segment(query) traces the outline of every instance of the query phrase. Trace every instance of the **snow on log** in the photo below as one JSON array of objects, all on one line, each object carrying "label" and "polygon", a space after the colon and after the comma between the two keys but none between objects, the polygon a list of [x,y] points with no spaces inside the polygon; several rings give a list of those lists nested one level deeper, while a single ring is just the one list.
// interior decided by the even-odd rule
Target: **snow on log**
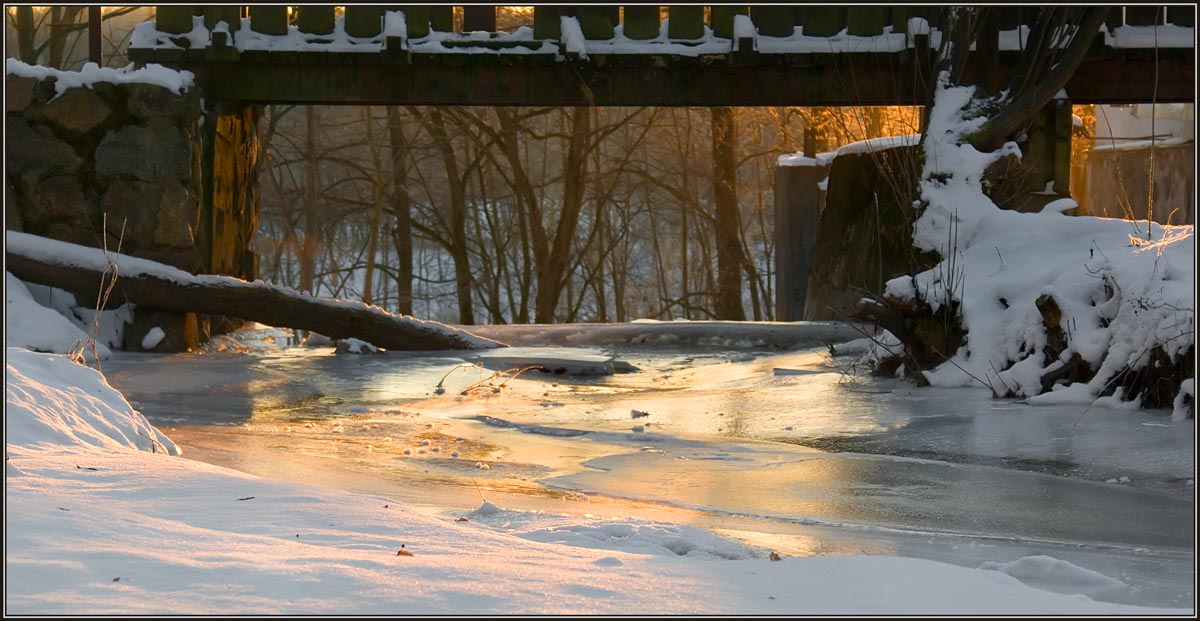
[{"label": "snow on log", "polygon": [[128,301],[138,305],[170,311],[228,315],[273,326],[314,331],[334,339],[357,338],[386,349],[403,350],[480,349],[500,347],[504,344],[439,323],[396,314],[357,301],[319,298],[261,281],[249,282],[227,276],[195,275],[152,261],[13,231],[6,232],[7,270],[23,281],[47,285],[86,295],[96,295],[106,266],[110,263],[117,265],[117,284],[109,301],[112,306]]}]

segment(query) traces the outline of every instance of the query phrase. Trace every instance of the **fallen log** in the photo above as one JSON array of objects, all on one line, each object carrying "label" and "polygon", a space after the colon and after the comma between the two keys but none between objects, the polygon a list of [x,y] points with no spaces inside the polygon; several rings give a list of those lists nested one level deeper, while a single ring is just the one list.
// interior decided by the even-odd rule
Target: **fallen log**
[{"label": "fallen log", "polygon": [[334,339],[357,338],[385,349],[402,350],[481,349],[505,346],[501,343],[439,323],[396,314],[355,301],[319,298],[261,281],[250,282],[227,276],[195,275],[152,261],[27,234],[11,231],[6,233],[7,271],[23,281],[56,287],[85,296],[96,296],[106,269],[115,264],[117,280],[108,302],[111,307],[127,301],[141,306],[170,311],[228,315],[273,326],[313,331]]}]

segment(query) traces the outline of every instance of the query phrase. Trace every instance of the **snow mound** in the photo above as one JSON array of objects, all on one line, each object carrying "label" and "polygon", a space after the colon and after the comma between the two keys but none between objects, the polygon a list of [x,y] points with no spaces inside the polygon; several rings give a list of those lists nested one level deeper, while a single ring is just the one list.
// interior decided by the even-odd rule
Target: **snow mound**
[{"label": "snow mound", "polygon": [[140,450],[178,455],[181,451],[172,441],[155,428],[94,370],[72,362],[66,356],[31,352],[21,348],[9,347],[6,353],[6,392],[5,439],[8,446],[83,446],[117,450]]},{"label": "snow mound", "polygon": [[868,353],[873,350],[874,340],[867,338],[860,338],[831,346],[832,356],[863,355]]},{"label": "snow mound", "polygon": [[468,513],[468,517],[473,518],[478,518],[496,515],[503,511],[496,505],[488,501],[484,501],[478,508]]},{"label": "snow mound", "polygon": [[526,348],[506,348],[482,352],[465,358],[469,361],[478,363],[489,369],[496,370],[522,369],[532,367],[547,373],[574,375],[610,375],[632,369],[631,365],[618,361],[614,357],[593,349],[573,348],[551,348],[530,347]]},{"label": "snow mound", "polygon": [[556,543],[588,548],[606,549],[663,556],[680,556],[710,559],[740,560],[754,558],[752,551],[742,544],[707,531],[685,525],[647,521],[633,518],[623,518],[596,522],[568,524],[533,529],[519,534],[522,538],[545,543]]},{"label": "snow mound", "polygon": [[379,348],[365,341],[353,337],[338,340],[337,343],[335,353],[340,354],[370,354],[379,353]]},{"label": "snow mound", "polygon": [[[1157,348],[1173,359],[1194,348],[1194,227],[1090,217],[1067,217],[1057,211],[1065,202],[1038,214],[1000,210],[982,190],[983,171],[1004,156],[1021,154],[1013,142],[992,153],[980,153],[966,139],[988,119],[973,112],[973,87],[947,87],[943,84],[930,114],[929,130],[924,143],[925,164],[920,185],[924,208],[914,227],[914,245],[920,250],[935,251],[944,259],[931,270],[889,281],[886,294],[901,299],[919,298],[936,311],[944,305],[957,305],[967,339],[952,359],[924,374],[933,386],[990,386],[999,394],[1034,398],[1030,401],[1091,403],[1112,391],[1112,385],[1124,372],[1146,368]],[[1042,378],[1064,366],[1076,355],[1096,371],[1091,380],[1071,386],[1043,386]],[[1055,316],[1067,343],[1063,351],[1045,355],[1050,338],[1044,322]],[[1137,399],[1138,395],[1117,395],[1112,401]],[[1057,310],[1044,315],[1050,299]]]},{"label": "snow mound", "polygon": [[1030,586],[1058,593],[1072,594],[1076,593],[1093,594],[1111,589],[1125,587],[1125,583],[1099,573],[1047,555],[1037,555],[1022,558],[1008,563],[988,562],[981,565],[979,569],[1000,571],[1013,577]]},{"label": "snow mound", "polygon": [[[87,334],[61,314],[39,304],[24,283],[6,271],[6,313],[5,338],[7,348],[18,347],[46,353],[66,354],[87,339]],[[112,352],[104,345],[97,342],[96,351],[100,359],[108,359]]]}]

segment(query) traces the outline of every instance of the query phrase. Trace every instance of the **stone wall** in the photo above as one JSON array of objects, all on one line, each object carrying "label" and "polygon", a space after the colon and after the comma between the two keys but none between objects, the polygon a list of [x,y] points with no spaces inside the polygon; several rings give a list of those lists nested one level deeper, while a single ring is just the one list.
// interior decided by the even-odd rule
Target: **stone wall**
[{"label": "stone wall", "polygon": [[122,252],[160,261],[194,273],[202,268],[203,257],[193,235],[199,224],[201,197],[201,145],[198,125],[200,100],[194,92],[177,95],[159,85],[105,83],[69,88],[56,97],[53,76],[43,80],[10,75],[6,76],[6,182],[7,228],[90,246],[101,247],[107,231],[108,247],[115,250],[120,239]]},{"label": "stone wall", "polygon": [[[200,99],[194,89],[180,95],[155,84],[95,82],[90,86],[71,87],[56,95],[55,77],[37,78],[6,75],[6,140],[5,183],[6,228],[94,247],[119,248],[122,253],[158,261],[194,273],[206,271],[209,253],[198,238],[202,217]],[[155,351],[180,351],[196,345],[196,316],[173,318],[179,329],[167,329],[168,336]],[[127,327],[126,342],[139,350],[140,338],[150,327],[142,319],[154,313],[135,313],[135,324]],[[95,303],[80,296],[80,304],[89,305]]]}]

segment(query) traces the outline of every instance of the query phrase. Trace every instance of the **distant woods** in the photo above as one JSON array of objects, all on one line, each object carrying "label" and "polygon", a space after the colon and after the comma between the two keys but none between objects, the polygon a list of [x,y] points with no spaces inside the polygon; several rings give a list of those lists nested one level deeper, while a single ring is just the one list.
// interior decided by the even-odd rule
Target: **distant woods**
[{"label": "distant woods", "polygon": [[262,213],[257,243],[262,278],[319,294],[359,299],[405,313],[464,324],[529,322],[626,321],[638,318],[681,319],[774,319],[773,166],[778,155],[804,150],[815,153],[866,137],[917,132],[917,110],[898,108],[530,108],[350,106],[330,107],[268,106],[263,116]]},{"label": "distant woods", "polygon": [[[5,6],[6,57],[18,59],[28,64],[46,66],[67,70],[79,70],[88,59],[88,7],[84,5],[58,6]],[[104,6],[101,15],[101,50],[104,66],[119,67],[129,64],[125,52],[134,26],[139,22],[153,18],[155,8],[134,6]]]}]

